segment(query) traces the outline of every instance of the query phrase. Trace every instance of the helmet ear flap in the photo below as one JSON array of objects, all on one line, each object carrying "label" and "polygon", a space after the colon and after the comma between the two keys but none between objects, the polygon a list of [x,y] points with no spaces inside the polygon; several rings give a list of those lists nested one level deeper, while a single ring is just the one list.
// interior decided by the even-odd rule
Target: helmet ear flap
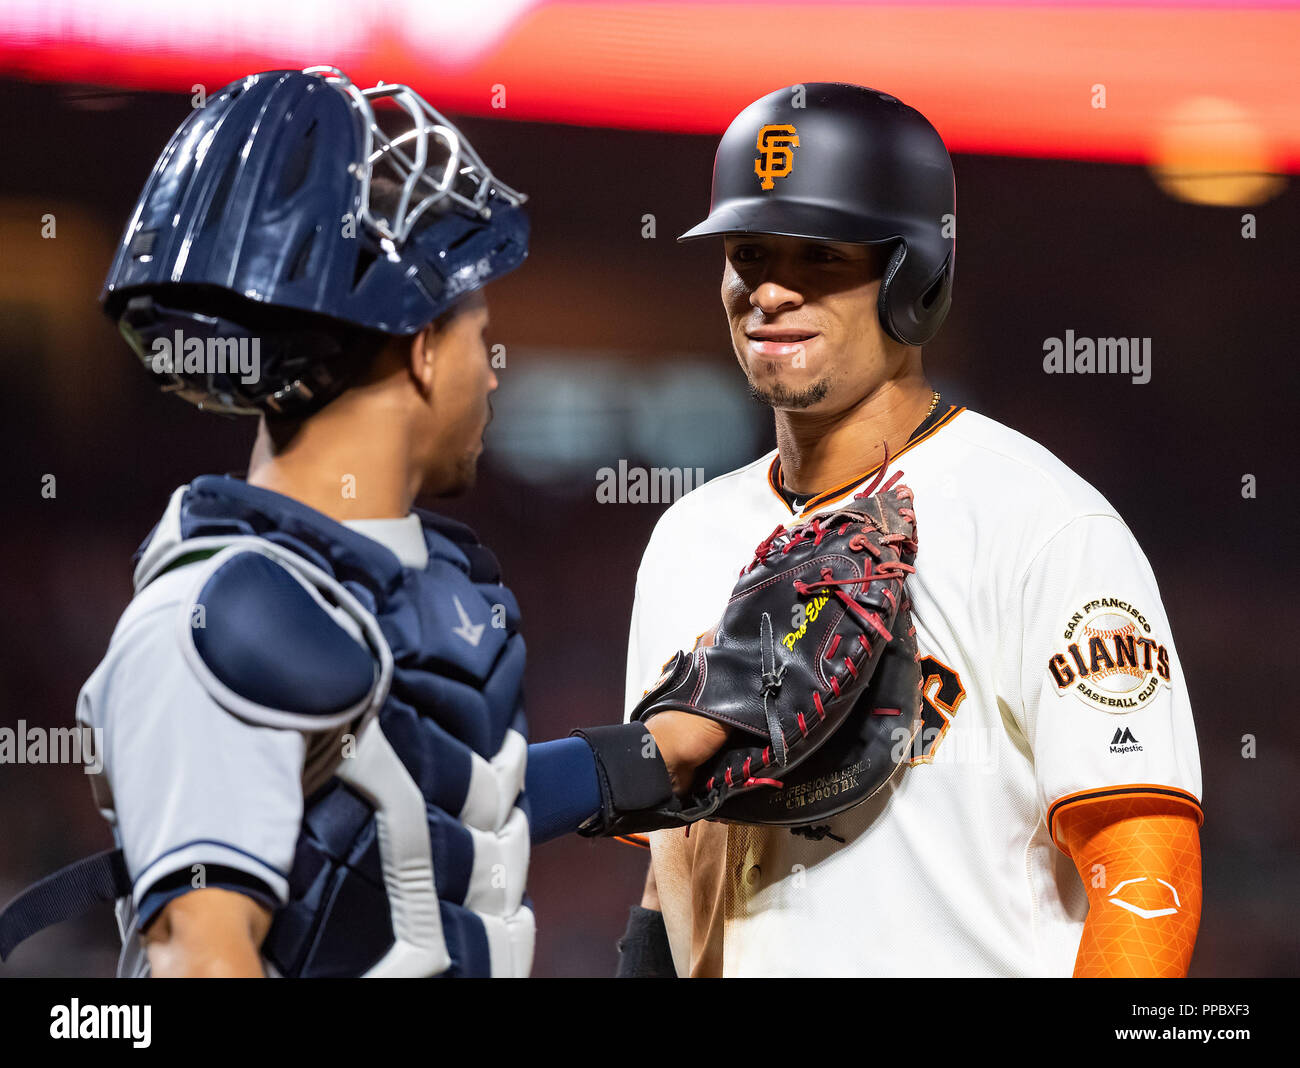
[{"label": "helmet ear flap", "polygon": [[907,253],[907,245],[905,240],[899,240],[893,249],[883,274],[878,294],[878,316],[883,327],[890,336],[904,344],[911,344],[894,325],[894,318],[892,310],[893,296],[892,284],[902,266]]},{"label": "helmet ear flap", "polygon": [[945,262],[944,268],[920,298],[920,307],[927,313],[931,312],[937,302],[942,296],[949,283],[949,271],[948,262]]},{"label": "helmet ear flap", "polygon": [[951,251],[940,269],[932,279],[918,281],[903,286],[901,292],[921,293],[909,307],[894,286],[896,278],[913,265],[907,263],[907,243],[905,239],[899,241],[891,256],[882,278],[878,299],[878,313],[883,327],[890,336],[906,345],[919,346],[929,341],[942,323],[950,306],[953,261]]}]

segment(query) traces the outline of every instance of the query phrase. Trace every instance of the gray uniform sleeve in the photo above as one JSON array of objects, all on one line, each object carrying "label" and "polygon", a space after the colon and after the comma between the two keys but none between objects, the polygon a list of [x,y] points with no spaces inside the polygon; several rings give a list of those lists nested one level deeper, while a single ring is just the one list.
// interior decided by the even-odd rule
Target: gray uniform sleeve
[{"label": "gray uniform sleeve", "polygon": [[302,777],[307,738],[300,731],[252,724],[223,709],[196,678],[181,649],[188,586],[186,568],[158,579],[133,602],[115,633],[106,656],[83,689],[78,704],[78,721],[99,730],[103,769],[94,789],[103,814],[112,822],[133,881],[132,903],[135,907],[161,879],[186,874],[193,889],[205,885],[207,868],[233,869],[263,883],[278,903],[287,900],[288,878],[303,811]]}]

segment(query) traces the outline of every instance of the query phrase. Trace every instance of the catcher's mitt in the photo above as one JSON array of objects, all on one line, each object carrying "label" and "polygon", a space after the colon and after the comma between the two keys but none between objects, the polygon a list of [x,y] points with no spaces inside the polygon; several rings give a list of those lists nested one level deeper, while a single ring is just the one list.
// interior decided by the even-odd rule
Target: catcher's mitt
[{"label": "catcher's mitt", "polygon": [[[807,818],[763,819],[763,803],[740,804],[751,791],[784,791],[784,778],[813,756],[841,728],[866,690],[900,621],[899,661],[916,660],[902,588],[917,551],[911,490],[897,483],[897,474],[876,495],[866,494],[787,529],[780,526],[759,545],[751,562],[743,569],[710,644],[676,654],[633,712],[643,722],[662,710],[678,709],[707,716],[733,728],[726,747],[699,774],[690,794],[657,811],[656,819],[638,817],[617,821],[603,833],[623,833],[716,818],[758,822],[807,823]],[[890,694],[899,693],[897,707],[907,722],[915,716],[917,679],[891,670]],[[854,750],[847,740],[843,756]]]},{"label": "catcher's mitt", "polygon": [[791,772],[781,776],[780,787],[734,794],[724,802],[711,818],[728,822],[797,826],[821,822],[869,799],[896,775],[910,755],[917,731],[922,727],[921,698],[922,677],[909,601],[905,600],[891,628],[895,638],[885,647],[867,689],[857,701],[845,722],[820,748]]}]

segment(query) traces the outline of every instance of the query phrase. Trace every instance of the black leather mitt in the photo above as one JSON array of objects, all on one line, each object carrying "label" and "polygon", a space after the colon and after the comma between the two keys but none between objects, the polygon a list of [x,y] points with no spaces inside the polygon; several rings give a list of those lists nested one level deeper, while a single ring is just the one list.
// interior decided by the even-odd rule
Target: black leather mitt
[{"label": "black leather mitt", "polygon": [[[693,790],[652,812],[623,812],[604,823],[599,833],[618,834],[684,824],[705,818],[784,823],[807,822],[802,818],[773,818],[761,795],[786,790],[786,780],[838,733],[866,693],[888,647],[895,643],[887,695],[898,707],[874,703],[895,724],[913,724],[918,706],[919,677],[902,666],[908,660],[915,671],[915,646],[903,586],[916,554],[916,533],[911,491],[894,477],[878,494],[859,497],[789,528],[779,527],[759,545],[751,562],[743,568],[711,643],[675,655],[632,713],[642,723],[658,712],[674,709],[705,715],[733,728],[724,749],[698,773]],[[844,752],[852,755],[854,747],[846,738]]]},{"label": "black leather mitt", "polygon": [[868,686],[845,721],[813,755],[781,777],[781,786],[730,795],[711,818],[728,822],[796,826],[819,823],[869,799],[901,771],[912,754],[914,738],[922,726],[921,707],[922,676],[909,603],[905,600],[892,626],[894,638],[884,649]]}]

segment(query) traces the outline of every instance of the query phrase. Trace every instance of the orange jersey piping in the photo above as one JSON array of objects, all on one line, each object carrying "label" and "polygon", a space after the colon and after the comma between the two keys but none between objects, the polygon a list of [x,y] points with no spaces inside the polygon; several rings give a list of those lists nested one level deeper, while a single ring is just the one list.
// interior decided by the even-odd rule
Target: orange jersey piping
[{"label": "orange jersey piping", "polygon": [[1204,814],[1199,800],[1189,792],[1178,788],[1154,784],[1127,784],[1083,790],[1063,796],[1049,806],[1047,816],[1048,831],[1054,843],[1060,848],[1061,844],[1056,836],[1055,818],[1066,807],[1100,801],[1123,795],[1144,795],[1183,802],[1193,808],[1199,825],[1203,824]]},{"label": "orange jersey piping", "polygon": [[[814,496],[805,502],[799,514],[805,514],[841,499],[863,482],[875,476],[882,466],[878,464],[848,482]],[[965,407],[951,406],[948,411],[926,430],[910,439],[904,447],[890,457],[891,463],[912,448],[931,437],[963,411]],[[780,458],[778,453],[769,467],[767,478],[770,489],[792,515],[796,514],[780,492],[780,488],[784,486],[783,475],[780,468]]]}]

